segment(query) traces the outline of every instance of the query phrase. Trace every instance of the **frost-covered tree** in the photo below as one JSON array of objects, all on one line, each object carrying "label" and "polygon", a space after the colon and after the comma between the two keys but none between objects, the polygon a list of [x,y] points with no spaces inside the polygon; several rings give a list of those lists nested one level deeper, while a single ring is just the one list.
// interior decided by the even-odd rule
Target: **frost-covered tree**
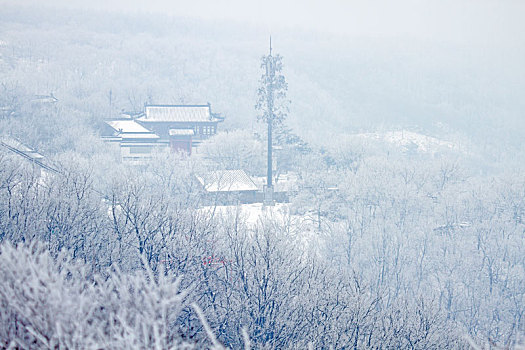
[{"label": "frost-covered tree", "polygon": [[233,170],[240,169],[244,170],[250,174],[259,176],[264,174],[265,170],[264,145],[258,138],[248,131],[244,130],[233,130],[235,131],[222,132],[203,142],[197,149],[198,154],[210,163],[210,168],[215,169],[228,169]]}]

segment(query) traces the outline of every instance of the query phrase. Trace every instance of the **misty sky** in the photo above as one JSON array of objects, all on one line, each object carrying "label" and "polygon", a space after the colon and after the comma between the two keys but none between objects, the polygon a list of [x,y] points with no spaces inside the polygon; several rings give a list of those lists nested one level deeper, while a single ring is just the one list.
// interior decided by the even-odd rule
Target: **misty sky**
[{"label": "misty sky", "polygon": [[0,3],[16,3],[34,6],[44,4],[52,6],[125,12],[165,13],[177,16],[223,20],[244,21],[258,24],[267,28],[270,33],[286,28],[310,29],[315,31],[373,37],[396,36],[449,41],[483,43],[521,44],[525,26],[525,1],[519,0],[331,0],[316,1],[302,0],[287,1],[273,0],[257,1],[235,0],[147,0],[45,0],[0,0]]}]

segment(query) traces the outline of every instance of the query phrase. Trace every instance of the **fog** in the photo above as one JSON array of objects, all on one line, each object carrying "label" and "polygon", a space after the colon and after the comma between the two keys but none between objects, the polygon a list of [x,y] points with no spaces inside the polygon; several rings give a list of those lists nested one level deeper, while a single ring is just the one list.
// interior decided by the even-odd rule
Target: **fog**
[{"label": "fog", "polygon": [[516,349],[525,346],[525,175],[523,141],[525,133],[525,3],[521,1],[385,1],[204,1],[0,0],[0,281],[0,348],[85,348],[406,349]]},{"label": "fog", "polygon": [[[390,1],[382,0],[362,1],[354,0],[348,1],[332,0],[320,2],[314,1],[282,1],[272,0],[261,2],[236,0],[214,1],[201,0],[191,1],[172,1],[154,0],[150,1],[132,0],[127,1],[121,0],[106,1],[100,0],[87,1],[73,0],[53,0],[45,2],[46,6],[65,7],[73,9],[123,13],[151,13],[211,20],[223,20],[259,24],[271,32],[287,28],[304,29],[316,32],[334,33],[358,36],[419,38],[438,41],[456,41],[465,44],[471,42],[482,44],[507,44],[524,47],[523,40],[519,40],[523,30],[523,16],[525,5],[522,1],[516,0],[492,1],[488,0],[443,0],[430,0],[420,1],[412,0]],[[42,6],[42,2],[33,0],[20,0],[15,3],[36,7]]]}]

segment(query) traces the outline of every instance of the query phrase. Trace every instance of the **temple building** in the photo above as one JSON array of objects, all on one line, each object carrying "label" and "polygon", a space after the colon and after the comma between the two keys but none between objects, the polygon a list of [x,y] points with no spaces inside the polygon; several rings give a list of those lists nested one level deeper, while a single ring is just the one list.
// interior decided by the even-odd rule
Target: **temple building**
[{"label": "temple building", "polygon": [[185,130],[189,129],[195,131],[192,138],[193,142],[197,144],[213,135],[217,134],[217,127],[218,123],[223,121],[220,115],[212,113],[210,104],[204,105],[146,105],[144,113],[135,120],[145,127],[153,131],[163,139],[168,139],[170,135],[170,130]]},{"label": "temple building", "polygon": [[136,114],[123,114],[120,119],[106,121],[102,134],[103,139],[110,142],[119,142],[123,160],[136,161],[150,157],[153,150],[158,149],[168,148],[173,152],[184,152],[188,154],[192,154],[192,148],[197,146],[204,140],[217,133],[217,125],[224,120],[219,114],[212,113],[210,103],[203,105],[146,105],[143,112]]}]

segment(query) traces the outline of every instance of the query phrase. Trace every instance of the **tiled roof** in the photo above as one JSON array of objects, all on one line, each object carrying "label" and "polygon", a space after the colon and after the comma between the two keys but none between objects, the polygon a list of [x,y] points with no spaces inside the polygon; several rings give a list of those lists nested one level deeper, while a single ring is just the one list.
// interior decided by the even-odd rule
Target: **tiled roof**
[{"label": "tiled roof", "polygon": [[216,121],[216,119],[212,116],[209,105],[153,105],[145,107],[145,115],[137,119],[140,121],[147,122],[201,122]]},{"label": "tiled roof", "polygon": [[1,145],[15,152],[25,156],[32,159],[39,160],[45,157],[33,149],[27,146],[16,139],[11,137],[2,137],[0,140],[0,145]]},{"label": "tiled roof", "polygon": [[201,176],[197,176],[197,178],[204,187],[207,192],[222,192],[245,191],[253,191],[257,190],[257,187],[250,177],[246,173],[244,170],[222,170],[220,171],[214,171]]},{"label": "tiled roof", "polygon": [[28,160],[42,168],[52,172],[57,173],[59,171],[44,163],[45,157],[33,149],[25,145],[16,139],[8,136],[4,136],[0,138],[0,147],[5,148],[10,151]]}]

